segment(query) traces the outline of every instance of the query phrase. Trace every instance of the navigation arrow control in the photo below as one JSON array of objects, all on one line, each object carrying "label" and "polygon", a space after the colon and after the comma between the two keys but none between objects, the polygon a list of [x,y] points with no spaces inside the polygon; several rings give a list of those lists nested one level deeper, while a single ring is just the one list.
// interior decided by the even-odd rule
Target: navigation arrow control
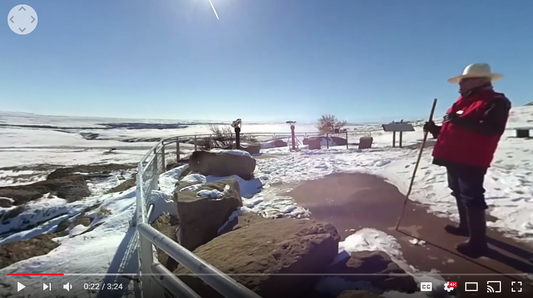
[{"label": "navigation arrow control", "polygon": [[34,31],[38,23],[38,16],[35,10],[31,6],[23,4],[25,5],[18,5],[12,8],[9,13],[7,18],[7,22],[10,29],[15,33],[19,35],[25,35],[29,34]]},{"label": "navigation arrow control", "polygon": [[25,288],[26,286],[22,284],[19,282],[17,282],[17,292],[19,292]]}]

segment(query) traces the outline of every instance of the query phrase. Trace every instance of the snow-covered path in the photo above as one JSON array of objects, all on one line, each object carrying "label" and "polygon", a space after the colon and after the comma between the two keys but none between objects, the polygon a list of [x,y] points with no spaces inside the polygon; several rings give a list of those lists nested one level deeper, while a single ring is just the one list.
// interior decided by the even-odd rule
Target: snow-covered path
[{"label": "snow-covered path", "polygon": [[[379,175],[398,187],[402,193],[406,193],[419,150],[392,148],[376,148],[363,151],[353,149],[336,149],[313,151],[302,150],[298,153],[284,153],[279,149],[265,150],[270,154],[278,156],[274,158],[261,160],[258,164],[258,170],[273,177],[270,183],[291,184],[306,180],[317,179],[329,174],[341,172],[361,172]],[[533,181],[532,177],[533,165],[526,160],[533,152],[533,142],[528,142],[529,148],[523,144],[519,152],[511,142],[527,142],[523,140],[513,139],[509,142],[503,141],[503,145],[498,151],[494,167],[490,168],[486,180],[486,199],[489,206],[489,214],[498,220],[489,222],[489,226],[496,228],[511,236],[517,236],[524,240],[533,241]],[[445,169],[431,164],[431,147],[424,153],[419,167],[410,199],[427,205],[431,211],[440,216],[458,219],[454,199],[450,194],[447,184]]]}]

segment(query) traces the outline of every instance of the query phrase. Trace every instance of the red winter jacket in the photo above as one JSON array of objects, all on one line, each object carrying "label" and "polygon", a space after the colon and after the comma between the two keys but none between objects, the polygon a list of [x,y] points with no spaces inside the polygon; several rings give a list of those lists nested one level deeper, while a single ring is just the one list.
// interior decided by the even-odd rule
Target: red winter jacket
[{"label": "red winter jacket", "polygon": [[457,164],[488,168],[492,161],[500,139],[504,131],[508,118],[510,107],[510,102],[503,94],[494,92],[490,89],[476,92],[465,97],[461,96],[447,112],[448,115],[455,114],[457,118],[443,124],[438,133],[437,140],[433,150],[434,163],[440,165]]}]

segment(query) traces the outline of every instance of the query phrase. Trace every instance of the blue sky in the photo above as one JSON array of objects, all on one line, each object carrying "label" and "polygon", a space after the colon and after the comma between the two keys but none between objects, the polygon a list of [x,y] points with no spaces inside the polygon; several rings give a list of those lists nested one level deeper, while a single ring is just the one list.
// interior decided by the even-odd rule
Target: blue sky
[{"label": "blue sky", "polygon": [[[489,62],[495,71],[505,73],[505,78],[495,86],[518,106],[533,100],[533,52],[533,2],[524,0],[508,1],[489,0],[451,1],[402,0],[213,0],[221,20],[216,19],[207,0],[103,0],[83,1],[61,0],[24,0],[38,12],[39,22],[34,32],[25,36],[14,35],[5,21],[0,26],[0,110],[20,111],[58,115],[215,120],[282,121],[286,120],[313,121],[326,112],[351,122],[419,118],[427,117],[433,97],[439,98],[438,113],[442,114],[457,97],[457,87],[446,82],[448,77],[461,73],[464,66],[474,62]],[[19,1],[1,0],[0,13],[6,15]]]}]

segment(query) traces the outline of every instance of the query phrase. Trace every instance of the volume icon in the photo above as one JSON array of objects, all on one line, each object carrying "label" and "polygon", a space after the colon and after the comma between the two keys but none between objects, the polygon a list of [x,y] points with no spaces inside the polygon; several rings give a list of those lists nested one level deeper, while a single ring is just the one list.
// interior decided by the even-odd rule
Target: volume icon
[{"label": "volume icon", "polygon": [[63,289],[67,291],[70,291],[72,289],[72,285],[68,282],[67,283],[63,285]]}]

